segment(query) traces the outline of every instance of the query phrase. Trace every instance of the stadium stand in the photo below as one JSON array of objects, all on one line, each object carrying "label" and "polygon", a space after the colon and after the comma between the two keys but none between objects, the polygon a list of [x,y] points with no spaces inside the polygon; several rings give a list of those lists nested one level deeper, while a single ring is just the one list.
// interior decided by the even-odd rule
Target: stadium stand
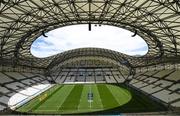
[{"label": "stadium stand", "polygon": [[66,78],[64,83],[74,82],[75,80],[75,76],[73,75],[68,75]]},{"label": "stadium stand", "polygon": [[6,107],[2,105],[0,105],[0,111],[4,110]]},{"label": "stadium stand", "polygon": [[55,83],[63,83],[65,81],[67,73],[66,75],[61,75],[57,77],[55,81],[57,82]]},{"label": "stadium stand", "polygon": [[31,77],[36,76],[32,73],[20,73],[26,77]]},{"label": "stadium stand", "polygon": [[3,87],[0,86],[1,93],[5,94],[9,92],[9,90],[7,88]]},{"label": "stadium stand", "polygon": [[8,105],[9,97],[5,96],[1,96],[0,98],[0,102],[5,104]]},{"label": "stadium stand", "polygon": [[[32,86],[41,84],[45,84],[48,83],[48,82],[44,76],[39,74],[28,73],[24,73],[10,72],[2,72],[1,71],[0,76],[3,80],[1,80],[0,93],[1,93],[0,100],[0,109],[1,111],[7,109],[9,100],[12,96],[18,93],[22,96],[20,97],[15,97],[17,98],[26,99],[34,94],[40,92],[38,91],[42,91],[42,87],[44,90],[46,87],[43,87],[45,85],[40,86],[36,87],[38,86],[32,87]],[[21,91],[25,90],[26,88],[26,94],[22,93]],[[15,77],[18,76],[17,78]]]},{"label": "stadium stand", "polygon": [[[179,79],[177,81],[177,77],[174,79],[173,77],[179,73],[179,71],[174,71],[170,70],[166,71],[162,70],[163,71],[154,71],[142,73],[142,72],[133,76],[136,77],[132,79],[129,84],[134,88],[138,89],[143,92],[155,99],[160,101],[166,104],[169,104],[174,107],[180,107],[180,103],[179,100],[180,96],[180,92],[179,88],[180,84],[178,83]],[[2,83],[3,85],[0,89],[2,94],[0,97],[0,110],[3,110],[7,108],[10,97],[18,93],[20,94],[22,99],[26,99],[31,98],[32,100],[32,95],[42,90],[36,87],[32,87],[32,85],[43,84],[48,83],[48,82],[45,77],[39,74],[26,73],[6,72],[2,72],[4,73],[0,73],[0,75],[7,79]],[[115,70],[110,68],[107,68],[103,69],[98,69],[72,70],[74,69],[68,70],[64,70],[64,72],[60,72],[58,76],[57,77],[53,77],[57,83],[72,83],[81,82],[85,83],[89,82],[94,83],[122,83],[126,80],[125,76],[121,74],[118,70]],[[19,92],[27,88],[27,93]],[[14,79],[14,74],[19,76],[19,78]],[[34,91],[32,92],[29,91]]]},{"label": "stadium stand", "polygon": [[[50,82],[59,83],[61,84],[69,82],[76,83],[80,82],[83,83],[91,82],[98,83],[122,83],[136,89],[139,92],[151,97],[169,107],[176,107],[179,115],[180,101],[180,63],[179,65],[180,56],[180,0],[58,0],[0,0],[0,91],[0,110],[3,110],[7,108],[7,102],[10,97],[20,91],[38,84],[46,84]],[[49,31],[71,25],[79,25],[84,24],[88,25],[88,30],[92,32],[92,25],[99,27],[105,25],[114,26],[118,28],[122,28],[133,33],[131,37],[135,37],[140,36],[146,43],[148,51],[142,56],[138,54],[134,55],[129,55],[104,48],[93,48],[91,47],[74,49],[44,58],[38,58],[32,55],[31,50],[32,44],[38,37],[47,39]],[[132,52],[145,49],[143,45],[141,48],[130,50]],[[122,40],[114,41],[113,42],[118,43]],[[120,45],[118,48],[125,47]],[[39,46],[36,46],[39,52]],[[33,87],[33,89],[40,89]]]},{"label": "stadium stand", "polygon": [[112,75],[106,74],[105,77],[106,83],[116,83],[116,81]]},{"label": "stadium stand", "polygon": [[166,79],[174,81],[179,81],[180,80],[179,75],[180,75],[180,71],[178,70],[176,70],[176,71],[167,76]]},{"label": "stadium stand", "polygon": [[[133,87],[137,88],[142,91],[148,94],[149,95],[153,96],[154,98],[158,99],[167,104],[171,104],[174,107],[180,107],[179,101],[180,95],[180,88],[179,90],[180,85],[178,81],[180,80],[178,79],[177,81],[177,76],[175,80],[173,77],[173,76],[179,73],[180,71],[176,70],[177,71],[171,70],[163,70],[159,71],[154,71],[146,73],[142,73],[137,76],[136,75],[136,79],[133,79],[130,83]],[[171,78],[172,76],[172,79],[169,78]]]},{"label": "stadium stand", "polygon": [[4,83],[14,81],[10,78],[7,78],[9,77],[0,72],[1,81],[0,82],[2,85]]},{"label": "stadium stand", "polygon": [[86,72],[86,82],[95,83],[95,78],[94,80],[96,72],[98,72],[98,70],[91,69],[87,69]]},{"label": "stadium stand", "polygon": [[88,73],[90,74],[86,75],[86,82],[95,83],[95,78],[94,80],[95,77],[93,73]]},{"label": "stadium stand", "polygon": [[74,82],[81,83],[118,83],[116,82],[123,83],[125,81],[124,76],[117,70],[110,68],[98,68],[92,69],[94,68],[90,68],[86,69],[62,69],[62,70],[58,75],[53,77],[56,82],[59,83],[70,83]]},{"label": "stadium stand", "polygon": [[15,79],[22,79],[26,78],[26,77],[17,72],[6,72],[4,73],[10,77],[14,78]]},{"label": "stadium stand", "polygon": [[85,74],[79,74],[78,76],[77,74],[76,81],[77,82],[85,82]]}]

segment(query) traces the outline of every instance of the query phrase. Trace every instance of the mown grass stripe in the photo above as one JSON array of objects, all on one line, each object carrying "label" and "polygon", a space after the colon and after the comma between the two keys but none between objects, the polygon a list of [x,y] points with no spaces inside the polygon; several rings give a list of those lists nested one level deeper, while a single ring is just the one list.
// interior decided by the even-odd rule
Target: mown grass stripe
[{"label": "mown grass stripe", "polygon": [[[122,88],[121,89],[117,86],[111,85],[106,85],[106,86],[111,93],[115,100],[118,102],[119,106],[128,102],[131,98],[130,92],[129,94],[125,92],[126,90]],[[112,88],[116,88],[117,89],[112,89]]]},{"label": "mown grass stripe", "polygon": [[61,106],[61,105],[65,100],[67,96],[68,96],[72,89],[73,89],[74,85],[67,85],[65,86],[64,86],[57,92],[49,99],[44,102],[39,108],[35,110],[35,112],[39,112],[44,110],[46,109],[50,110],[54,110],[58,111],[60,106]]},{"label": "mown grass stripe", "polygon": [[97,85],[93,85],[95,86],[92,86],[92,89],[94,93],[94,97],[93,106],[97,106],[95,108],[98,110],[103,109],[103,106],[102,101],[100,97],[99,91],[98,90]]},{"label": "mown grass stripe", "polygon": [[76,85],[66,85],[65,87],[61,89],[61,93],[58,97],[58,99],[60,99],[61,100],[58,105],[59,107],[58,108],[58,112],[60,110],[62,105],[65,101],[69,95],[72,91],[75,86]]},{"label": "mown grass stripe", "polygon": [[[58,89],[60,85],[54,86],[51,88],[49,88],[53,91],[45,91],[49,94],[54,93],[51,97],[46,100],[36,109],[31,112],[33,113],[42,114],[67,114],[76,113],[87,112],[98,111],[98,107],[100,110],[102,109],[106,110],[109,109],[108,112],[110,111],[119,113],[120,112],[134,112],[153,111],[157,111],[163,109],[161,105],[160,107],[156,102],[151,101],[148,97],[140,94],[138,94],[134,91],[124,86],[120,88],[118,86],[103,84],[90,84],[90,86],[88,85],[63,85],[62,89],[56,90]],[[28,112],[31,107],[33,107],[39,103],[39,97],[37,96],[35,100],[33,100],[26,105],[22,107],[20,111],[25,108],[25,110]],[[87,93],[89,92],[89,88],[91,85],[91,91],[93,92],[94,96],[91,109],[89,109],[89,104],[87,101]],[[128,95],[132,95],[132,99],[127,103],[118,107],[121,102],[127,100],[126,96],[130,96]],[[111,110],[111,109],[115,107],[117,107],[115,109]],[[55,90],[59,91],[55,93],[54,92]],[[121,97],[121,94],[125,96]],[[119,102],[117,102],[118,100],[119,98]]]},{"label": "mown grass stripe", "polygon": [[65,112],[63,110],[68,111],[68,110],[70,111],[73,110],[71,111],[75,110],[73,111],[77,110],[78,107],[77,107],[80,101],[81,93],[82,93],[83,85],[75,85],[75,86],[64,102],[62,105],[61,109],[62,109],[62,112]]},{"label": "mown grass stripe", "polygon": [[[47,99],[51,98],[54,94],[60,90],[62,86],[60,86],[55,90],[43,100],[38,103],[31,109],[30,108],[31,111],[35,110],[44,103]],[[51,91],[50,89],[48,92]]]},{"label": "mown grass stripe", "polygon": [[114,98],[110,91],[109,90],[106,86],[105,84],[101,84],[97,86],[98,88],[98,92],[99,90],[101,100],[104,107],[104,109],[111,108],[115,106],[118,106],[118,102],[114,99],[111,98]]},{"label": "mown grass stripe", "polygon": [[60,87],[58,86],[54,86],[50,88],[44,92],[34,98],[35,99],[30,100],[30,101],[19,108],[18,107],[17,111],[26,112],[27,112],[31,109],[37,104],[40,102],[39,99],[40,96],[45,93],[49,90],[56,89]]},{"label": "mown grass stripe", "polygon": [[80,98],[80,102],[78,106],[78,111],[79,109],[84,110],[88,110],[89,109],[88,105],[87,96],[89,88],[87,86],[89,85],[84,85],[82,91],[81,97]]},{"label": "mown grass stripe", "polygon": [[[84,85],[83,87],[81,96],[80,101],[78,107],[78,111],[76,112],[86,112],[102,110],[103,109],[103,105],[102,105],[101,101],[97,88],[94,84],[87,84],[89,85]],[[90,106],[90,102],[89,104],[87,96],[90,91],[93,93],[93,102],[91,102],[91,108]]]}]

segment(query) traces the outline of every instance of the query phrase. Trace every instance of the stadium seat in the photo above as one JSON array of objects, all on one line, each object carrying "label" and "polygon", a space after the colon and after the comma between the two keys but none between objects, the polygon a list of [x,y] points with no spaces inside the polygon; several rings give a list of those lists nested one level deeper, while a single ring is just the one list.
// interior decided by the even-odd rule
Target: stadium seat
[{"label": "stadium seat", "polygon": [[0,102],[3,103],[7,105],[9,100],[9,97],[3,96],[1,97],[0,98]]},{"label": "stadium seat", "polygon": [[179,81],[180,80],[179,76],[180,74],[180,70],[178,70],[174,72],[173,73],[166,77],[166,79],[174,81]]},{"label": "stadium seat", "polygon": [[116,81],[112,75],[108,75],[110,76],[105,76],[106,83],[116,83]]},{"label": "stadium seat", "polygon": [[142,89],[140,90],[147,92],[145,93],[151,94],[160,90],[162,90],[162,88],[157,86],[156,88],[155,85],[148,85],[146,86],[145,86],[139,89]]},{"label": "stadium seat", "polygon": [[114,75],[114,78],[118,81],[116,82],[121,83],[125,81],[124,77],[119,74],[115,74],[117,75]]},{"label": "stadium seat", "polygon": [[154,97],[158,98],[167,103],[168,103],[180,98],[180,95],[176,93],[170,94],[172,92],[167,90],[163,90],[161,91],[160,91],[156,93],[153,94]]},{"label": "stadium seat", "polygon": [[27,78],[19,73],[15,72],[6,72],[4,73],[14,78],[15,79],[22,79]]},{"label": "stadium seat", "polygon": [[161,84],[159,85],[164,88],[165,87],[169,86],[174,83],[169,81],[164,80],[160,80],[155,83],[153,84],[157,85]]},{"label": "stadium seat", "polygon": [[5,75],[0,72],[0,77],[1,79],[0,83],[3,84],[4,83],[14,81],[12,79]]},{"label": "stadium seat", "polygon": [[6,107],[1,105],[0,106],[0,111],[4,110]]},{"label": "stadium seat", "polygon": [[10,90],[6,89],[8,88],[2,87],[0,85],[0,88],[1,92],[5,94],[6,93],[10,92]]},{"label": "stadium seat", "polygon": [[67,76],[58,76],[56,80],[54,80],[58,83],[63,83],[65,81],[66,77]]},{"label": "stadium seat", "polygon": [[19,82],[13,82],[15,83],[6,84],[5,86],[14,90],[17,90],[25,87],[25,85]]}]

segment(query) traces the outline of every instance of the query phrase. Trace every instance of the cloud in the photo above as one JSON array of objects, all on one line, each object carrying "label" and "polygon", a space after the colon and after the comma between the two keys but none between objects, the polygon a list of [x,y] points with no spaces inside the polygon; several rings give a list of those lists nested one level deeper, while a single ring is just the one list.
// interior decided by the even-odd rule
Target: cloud
[{"label": "cloud", "polygon": [[137,35],[135,37],[131,37],[132,33],[126,30],[117,27],[102,25],[101,27],[97,27],[93,26],[92,31],[88,31],[88,26],[86,25],[76,25],[74,26],[68,26],[53,30],[45,34],[49,37],[45,38],[41,36],[34,42],[31,48],[31,50],[32,54],[38,57],[45,57],[57,54],[64,51],[73,49],[77,48],[88,47],[93,47],[104,48],[113,50],[130,55],[143,55],[147,52],[148,48],[146,42]]}]

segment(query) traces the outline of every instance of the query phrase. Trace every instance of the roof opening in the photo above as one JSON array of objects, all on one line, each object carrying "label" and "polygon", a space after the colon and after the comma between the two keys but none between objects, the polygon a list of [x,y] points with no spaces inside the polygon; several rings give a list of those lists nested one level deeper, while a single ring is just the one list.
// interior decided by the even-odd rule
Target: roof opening
[{"label": "roof opening", "polygon": [[146,54],[148,50],[148,47],[146,42],[139,36],[127,30],[119,28],[118,27],[105,25],[99,26],[92,24],[91,30],[89,32],[87,23],[82,25],[75,25],[63,27],[50,31],[47,33],[42,32],[42,35],[36,39],[33,43],[31,47],[31,51],[32,55],[37,56],[35,57],[43,58],[58,54],[59,53],[69,50],[79,48],[89,47],[104,48],[114,50],[128,55],[135,56],[141,56]]}]

